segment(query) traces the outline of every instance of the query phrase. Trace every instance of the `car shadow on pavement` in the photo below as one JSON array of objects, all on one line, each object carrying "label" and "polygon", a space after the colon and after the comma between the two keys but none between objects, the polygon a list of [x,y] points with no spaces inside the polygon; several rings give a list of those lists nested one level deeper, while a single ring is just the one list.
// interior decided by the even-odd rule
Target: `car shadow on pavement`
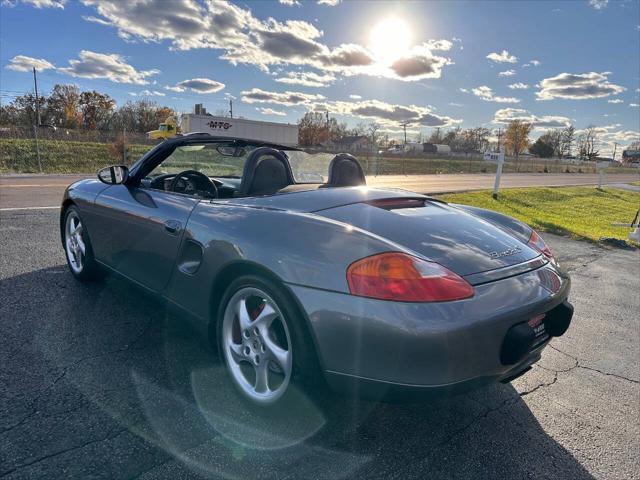
[{"label": "car shadow on pavement", "polygon": [[496,385],[464,395],[418,404],[390,404],[360,401],[325,395],[313,399],[293,390],[281,407],[259,414],[236,396],[218,361],[199,332],[171,313],[156,299],[114,276],[88,286],[76,282],[63,265],[8,278],[2,281],[0,375],[4,389],[0,393],[0,477],[107,478],[157,477],[248,478],[444,478],[592,478],[571,453],[546,434],[517,391],[510,385]]}]

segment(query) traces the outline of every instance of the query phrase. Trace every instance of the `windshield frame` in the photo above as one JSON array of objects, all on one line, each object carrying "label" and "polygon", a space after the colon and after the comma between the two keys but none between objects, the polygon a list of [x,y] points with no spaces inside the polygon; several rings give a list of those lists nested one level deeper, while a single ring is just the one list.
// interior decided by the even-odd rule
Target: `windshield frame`
[{"label": "windshield frame", "polygon": [[143,179],[175,151],[176,147],[207,143],[216,144],[227,144],[238,147],[252,146],[259,147],[269,147],[280,150],[286,155],[286,151],[302,151],[302,149],[295,147],[237,138],[221,137],[215,137],[208,134],[189,134],[168,139],[163,141],[147,152],[131,166],[129,176],[126,184],[133,186],[138,186]]}]

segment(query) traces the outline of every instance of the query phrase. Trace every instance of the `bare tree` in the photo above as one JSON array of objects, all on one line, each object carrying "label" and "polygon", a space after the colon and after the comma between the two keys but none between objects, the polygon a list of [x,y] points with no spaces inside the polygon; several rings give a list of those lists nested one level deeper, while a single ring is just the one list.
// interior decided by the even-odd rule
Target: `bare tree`
[{"label": "bare tree", "polygon": [[597,128],[593,125],[589,125],[578,137],[577,141],[579,150],[580,157],[584,158],[591,161],[597,156],[599,152],[598,147],[598,143]]},{"label": "bare tree", "polygon": [[373,122],[368,125],[367,129],[367,133],[370,138],[371,144],[373,145],[377,145],[379,140],[379,135],[378,131],[380,130],[380,126],[377,122]]},{"label": "bare tree", "polygon": [[561,134],[560,157],[566,156],[570,156],[572,151],[573,145],[575,141],[575,129],[571,124],[569,126],[563,129]]}]

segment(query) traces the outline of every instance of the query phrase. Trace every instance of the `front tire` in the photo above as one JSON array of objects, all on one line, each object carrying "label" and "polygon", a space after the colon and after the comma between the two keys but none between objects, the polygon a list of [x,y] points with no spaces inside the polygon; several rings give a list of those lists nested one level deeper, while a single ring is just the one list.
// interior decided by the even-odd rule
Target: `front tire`
[{"label": "front tire", "polygon": [[314,348],[299,310],[282,287],[269,279],[253,275],[247,275],[238,278],[231,283],[220,302],[217,325],[218,351],[232,382],[242,397],[254,405],[263,407],[276,404],[294,385],[302,387],[309,386],[308,379],[317,376],[319,370]]},{"label": "front tire", "polygon": [[79,209],[73,205],[67,208],[64,215],[62,226],[62,240],[68,267],[75,278],[81,281],[91,281],[100,278],[102,273],[99,266],[96,262],[88,235],[85,226],[81,219]]}]

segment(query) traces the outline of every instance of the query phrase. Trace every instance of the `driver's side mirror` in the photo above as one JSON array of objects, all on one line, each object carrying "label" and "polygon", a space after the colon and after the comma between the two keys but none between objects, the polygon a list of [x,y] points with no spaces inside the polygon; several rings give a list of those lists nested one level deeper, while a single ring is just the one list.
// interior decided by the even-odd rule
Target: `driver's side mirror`
[{"label": "driver's side mirror", "polygon": [[127,166],[121,166],[112,166],[106,167],[98,171],[97,175],[99,180],[106,184],[112,185],[121,184],[125,183],[129,177],[129,170]]}]

